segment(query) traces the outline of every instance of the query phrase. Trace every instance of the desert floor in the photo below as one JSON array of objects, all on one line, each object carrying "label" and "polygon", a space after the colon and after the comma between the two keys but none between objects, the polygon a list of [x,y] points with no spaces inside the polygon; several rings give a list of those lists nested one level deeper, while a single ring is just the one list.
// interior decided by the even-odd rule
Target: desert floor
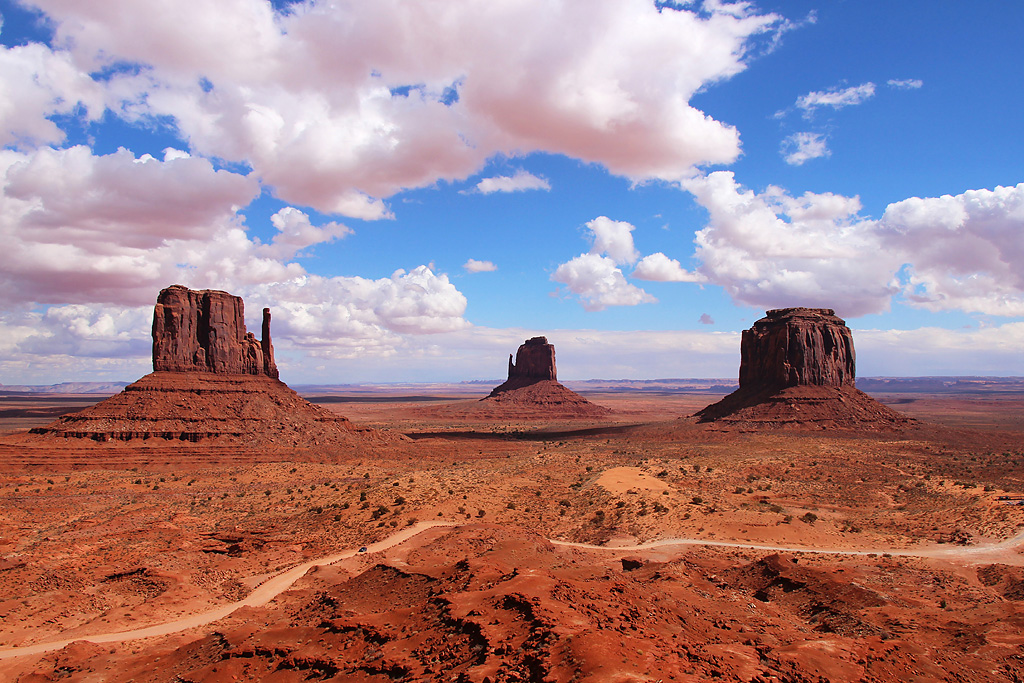
[{"label": "desert floor", "polygon": [[[226,443],[103,444],[70,440],[44,447],[17,442],[18,434],[97,399],[61,396],[0,399],[0,677],[1,681],[393,681],[1022,681],[1024,677],[1024,508],[998,498],[1024,494],[1024,395],[895,394],[878,397],[921,422],[900,432],[722,431],[686,418],[719,396],[665,392],[588,393],[587,397],[615,411],[604,420],[498,419],[458,410],[480,395],[451,393],[418,396],[383,390],[353,397],[341,393],[311,397],[357,424],[406,434],[408,440],[328,452],[256,451]],[[68,641],[68,646],[39,653],[30,647]]]}]

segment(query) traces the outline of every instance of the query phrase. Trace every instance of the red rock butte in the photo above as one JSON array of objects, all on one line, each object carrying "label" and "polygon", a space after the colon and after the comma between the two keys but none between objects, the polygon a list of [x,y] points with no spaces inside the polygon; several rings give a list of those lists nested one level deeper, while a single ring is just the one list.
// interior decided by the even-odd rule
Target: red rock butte
[{"label": "red rock butte", "polygon": [[800,426],[821,428],[840,427],[894,427],[909,424],[912,420],[889,408],[855,388],[855,355],[852,332],[832,309],[806,308],[773,309],[742,333],[739,389],[695,414],[701,422],[713,422],[753,427]]},{"label": "red rock butte", "polygon": [[507,381],[492,390],[480,403],[510,412],[523,413],[532,413],[539,417],[602,417],[610,412],[606,407],[596,405],[558,382],[557,377],[554,346],[542,335],[527,340],[518,348],[514,363],[511,354],[509,358]]},{"label": "red rock butte", "polygon": [[270,333],[270,309],[263,309],[262,339],[258,340],[244,326],[244,304],[240,297],[214,290],[194,291],[176,284],[161,291],[154,309],[153,334],[153,372],[126,387],[121,393],[74,414],[65,415],[49,425],[31,430],[32,434],[48,439],[72,439],[105,442],[170,441],[228,443],[282,447],[302,447],[350,445],[370,439],[387,441],[392,438],[374,430],[357,430],[343,417],[306,401],[279,380]]},{"label": "red rock butte", "polygon": [[153,365],[155,371],[186,372],[208,372],[232,374],[264,375],[277,379],[279,375],[274,358],[270,332],[270,308],[263,308],[262,339],[257,341],[254,334],[246,331],[244,320],[244,304],[241,298],[222,291],[210,290],[194,291],[180,285],[174,285],[161,291],[154,310],[153,329]]}]

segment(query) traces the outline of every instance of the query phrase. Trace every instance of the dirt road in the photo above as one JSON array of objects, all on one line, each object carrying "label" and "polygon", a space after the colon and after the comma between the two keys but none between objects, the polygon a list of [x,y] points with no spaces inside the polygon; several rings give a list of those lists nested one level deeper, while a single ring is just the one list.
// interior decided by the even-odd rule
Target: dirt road
[{"label": "dirt road", "polygon": [[[610,552],[641,552],[647,550],[680,546],[722,547],[792,553],[812,553],[857,556],[882,555],[935,558],[980,563],[1024,564],[1024,557],[1017,551],[1024,542],[1024,530],[1015,536],[1000,543],[972,546],[932,546],[920,548],[888,549],[884,548],[852,549],[793,547],[695,539],[665,539],[632,546],[609,547],[549,539],[552,543],[559,546]],[[357,555],[359,549],[350,549],[340,553],[306,562],[271,577],[257,587],[244,599],[218,608],[175,620],[130,630],[83,636],[19,647],[0,650],[0,659],[41,654],[62,648],[73,642],[112,643],[165,635],[209,624],[225,617],[241,607],[265,605],[281,593],[287,590],[313,567],[329,565]],[[465,525],[459,522],[434,521],[417,523],[367,547],[367,553],[377,553],[398,545],[429,529],[440,527],[452,528]]]}]

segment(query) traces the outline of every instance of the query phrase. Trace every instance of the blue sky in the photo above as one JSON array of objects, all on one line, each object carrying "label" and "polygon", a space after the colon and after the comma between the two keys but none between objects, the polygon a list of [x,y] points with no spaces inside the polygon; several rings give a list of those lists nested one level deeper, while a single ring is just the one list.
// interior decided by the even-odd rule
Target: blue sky
[{"label": "blue sky", "polygon": [[294,382],[445,381],[501,377],[506,357],[524,338],[543,332],[556,344],[561,378],[732,377],[738,368],[739,333],[771,307],[832,306],[854,328],[861,375],[1024,374],[1024,137],[1021,132],[1024,7],[1014,3],[895,2],[883,8],[860,2],[655,2],[648,0],[440,2],[266,2],[262,0],[0,0],[0,144],[0,229],[7,247],[0,257],[0,383],[133,379],[148,370],[151,308],[159,289],[174,282],[244,295],[251,315],[270,305],[284,379]]}]

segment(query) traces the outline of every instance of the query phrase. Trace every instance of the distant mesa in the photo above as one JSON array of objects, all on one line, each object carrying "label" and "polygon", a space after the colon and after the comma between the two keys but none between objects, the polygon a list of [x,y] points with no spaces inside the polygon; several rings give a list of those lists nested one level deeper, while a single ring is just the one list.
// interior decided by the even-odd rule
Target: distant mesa
[{"label": "distant mesa", "polygon": [[895,427],[910,424],[913,420],[887,407],[855,388],[855,355],[852,332],[832,309],[806,308],[773,309],[742,334],[739,389],[697,413],[699,421],[752,426],[875,427]]},{"label": "distant mesa", "polygon": [[508,368],[508,380],[492,390],[489,396],[480,401],[485,405],[521,411],[532,411],[541,417],[599,417],[611,413],[609,409],[595,404],[557,382],[554,346],[543,335],[526,340],[518,349],[514,361],[510,354]]},{"label": "distant mesa", "polygon": [[62,417],[48,426],[30,430],[51,439],[81,439],[105,442],[123,442],[145,440],[208,441],[260,445],[312,447],[364,443],[366,439],[387,440],[394,438],[373,430],[357,430],[345,418],[306,401],[279,380],[270,333],[270,309],[263,309],[261,340],[245,329],[243,299],[222,291],[208,290],[194,291],[178,284],[160,291],[154,311],[153,330],[153,372],[129,385],[120,393],[79,412]]}]

